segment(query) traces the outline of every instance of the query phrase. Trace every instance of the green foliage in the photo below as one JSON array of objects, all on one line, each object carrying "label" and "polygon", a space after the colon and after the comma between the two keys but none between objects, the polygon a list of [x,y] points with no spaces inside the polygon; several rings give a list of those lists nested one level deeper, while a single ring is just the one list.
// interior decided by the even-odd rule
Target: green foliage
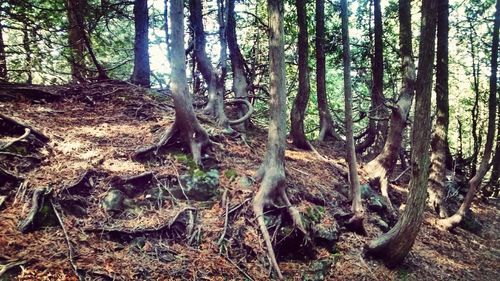
[{"label": "green foliage", "polygon": [[237,172],[233,169],[229,169],[225,171],[224,174],[225,177],[231,181],[229,182],[233,182],[238,176]]},{"label": "green foliage", "polygon": [[311,206],[306,209],[306,213],[304,214],[308,220],[315,224],[320,223],[322,218],[323,218],[325,210],[324,207],[320,206],[312,205],[314,206]]}]

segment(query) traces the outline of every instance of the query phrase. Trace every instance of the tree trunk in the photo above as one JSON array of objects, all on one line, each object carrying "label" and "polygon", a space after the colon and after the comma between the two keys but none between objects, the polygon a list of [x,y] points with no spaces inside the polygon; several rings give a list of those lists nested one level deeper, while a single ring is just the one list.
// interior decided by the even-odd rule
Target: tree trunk
[{"label": "tree trunk", "polygon": [[307,15],[306,6],[307,0],[296,0],[298,31],[298,78],[299,82],[297,95],[294,101],[291,112],[291,130],[290,134],[294,145],[295,146],[301,149],[311,149],[311,147],[304,132],[304,119],[310,93],[308,56],[309,54],[307,23]]},{"label": "tree trunk", "polygon": [[445,191],[446,163],[447,138],[448,134],[449,116],[448,85],[448,39],[449,19],[448,21],[449,5],[448,0],[441,0],[438,5],[437,33],[436,84],[435,88],[436,96],[436,117],[433,134],[431,140],[431,168],[429,178],[429,200],[431,205],[439,216],[442,218],[448,217],[448,213],[444,203]]},{"label": "tree trunk", "polygon": [[201,153],[210,143],[208,135],[199,123],[196,117],[188,89],[186,74],[186,65],[184,51],[184,19],[183,15],[184,1],[180,0],[172,0],[170,10],[171,32],[172,39],[171,48],[172,55],[171,64],[171,83],[170,87],[173,94],[175,109],[175,120],[172,126],[166,132],[157,145],[159,147],[163,146],[172,141],[176,136],[189,147],[193,156],[193,160],[199,165],[201,165]]},{"label": "tree trunk", "polygon": [[131,79],[131,83],[145,87],[150,87],[150,76],[149,49],[148,29],[149,25],[148,8],[147,0],[135,0],[134,5],[134,21],[135,31],[134,54],[134,67]]},{"label": "tree trunk", "polygon": [[353,132],[352,105],[351,76],[350,75],[351,68],[350,63],[349,29],[348,26],[348,9],[347,0],[341,0],[342,35],[343,55],[343,72],[344,86],[345,108],[346,139],[347,141],[347,154],[346,156],[349,168],[349,181],[351,189],[352,207],[353,216],[350,220],[349,223],[351,227],[361,232],[365,232],[363,225],[364,215],[364,210],[362,204],[356,157]]},{"label": "tree trunk", "polygon": [[[233,85],[232,89],[235,94],[236,98],[241,99],[248,100],[247,96],[248,88],[248,84],[247,75],[244,67],[245,61],[237,42],[236,26],[235,11],[234,12],[235,0],[227,0],[227,10],[228,8],[227,18],[226,35],[233,76]],[[241,118],[245,113],[245,109],[241,105],[238,109],[238,117]],[[238,128],[241,132],[246,130],[246,123],[242,123]]]},{"label": "tree trunk", "polygon": [[4,40],[3,35],[3,26],[1,20],[0,21],[0,83],[4,83],[7,82],[7,66],[6,53]]},{"label": "tree trunk", "polygon": [[204,79],[208,86],[208,102],[204,110],[205,113],[212,116],[222,126],[229,129],[229,123],[224,111],[223,98],[224,93],[219,79],[213,67],[209,58],[206,53],[206,41],[203,21],[201,0],[189,0],[190,18],[191,24],[194,31],[194,53],[198,67]]},{"label": "tree trunk", "polygon": [[265,224],[263,211],[265,206],[275,204],[279,206],[287,206],[294,223],[304,232],[300,215],[296,209],[292,207],[286,193],[285,165],[286,125],[285,61],[284,56],[284,22],[283,18],[284,8],[283,1],[279,0],[268,0],[269,34],[269,61],[270,83],[270,114],[267,149],[263,162],[256,174],[257,180],[261,182],[261,186],[255,196],[253,203],[253,209],[265,241],[271,263],[280,279],[282,279],[282,275],[276,260],[269,233]]},{"label": "tree trunk", "polygon": [[[419,51],[419,69],[416,84],[415,119],[420,121],[414,123],[412,130],[412,154],[411,158],[412,176],[410,183],[409,192],[406,206],[401,216],[395,226],[385,234],[370,242],[367,248],[369,254],[383,259],[390,267],[401,263],[410,250],[414,242],[422,222],[427,193],[426,186],[427,188],[429,165],[429,150],[431,125],[430,118],[431,93],[432,89],[432,78],[434,55],[434,49],[436,25],[436,0],[422,0],[422,8],[421,33]],[[405,3],[404,6],[409,7],[409,3]],[[409,0],[400,0],[400,4],[403,1]]]},{"label": "tree trunk", "polygon": [[494,138],[495,138],[496,101],[497,83],[498,57],[499,37],[500,15],[500,0],[496,0],[496,4],[495,19],[494,24],[492,46],[490,66],[491,64],[490,86],[488,104],[489,111],[488,116],[488,126],[487,137],[484,149],[483,157],[480,164],[479,168],[468,184],[469,188],[465,198],[460,207],[454,215],[448,218],[440,220],[438,222],[440,226],[446,229],[451,229],[457,226],[461,221],[463,217],[469,210],[476,192],[489,168],[489,163],[492,152]]},{"label": "tree trunk", "polygon": [[387,201],[388,205],[392,207],[388,195],[388,187],[389,183],[388,179],[395,167],[402,143],[404,130],[415,92],[415,68],[412,49],[411,13],[408,1],[399,1],[399,12],[400,30],[399,34],[402,63],[402,76],[403,78],[402,85],[397,103],[391,109],[390,124],[385,144],[380,154],[366,165],[365,169],[370,176],[371,180],[378,181],[380,184],[382,194]]},{"label": "tree trunk", "polygon": [[168,0],[164,0],[164,25],[165,37],[165,41],[167,48],[167,59],[170,63],[171,58],[170,41],[169,27],[168,20]]},{"label": "tree trunk", "polygon": [[78,19],[80,16],[77,14],[83,13],[86,5],[86,0],[67,0],[66,4],[68,23],[69,23],[68,32],[68,41],[71,53],[70,58],[71,72],[73,81],[78,82],[84,81],[87,75],[85,69],[85,56],[84,58],[85,45],[82,33],[80,27]]},{"label": "tree trunk", "polygon": [[[374,113],[377,118],[385,118],[387,115],[387,110],[384,105],[384,92],[383,94],[384,80],[383,76],[384,70],[383,45],[382,35],[383,36],[382,14],[380,0],[374,0],[374,62],[372,66],[373,74],[372,96],[374,97],[373,102],[376,109]],[[376,130],[375,145],[376,151],[380,150],[384,144],[385,138],[387,131],[387,121],[383,120],[378,120],[376,123]]]},{"label": "tree trunk", "polygon": [[356,148],[356,152],[363,153],[366,149],[375,144],[375,151],[377,151],[383,146],[385,137],[387,130],[387,121],[372,119],[374,118],[378,119],[385,118],[387,114],[387,111],[384,104],[383,85],[383,45],[382,36],[383,32],[381,7],[380,0],[374,0],[374,54],[371,62],[372,72],[371,104],[369,116],[370,117],[368,125],[366,137]]},{"label": "tree trunk", "polygon": [[471,169],[471,175],[476,174],[476,169],[479,152],[480,145],[480,138],[478,135],[479,108],[479,100],[480,96],[479,85],[479,62],[477,62],[475,47],[474,37],[472,33],[473,28],[473,24],[469,19],[470,29],[469,39],[471,46],[471,50],[473,82],[474,98],[474,102],[473,107],[471,112],[472,122],[472,126],[471,128],[473,140],[473,154],[471,157],[470,165]]},{"label": "tree trunk", "polygon": [[33,63],[32,52],[30,44],[30,40],[28,28],[27,24],[24,24],[23,29],[23,46],[26,58],[25,59],[25,66],[27,77],[26,83],[28,84],[32,84],[33,76],[32,71]]},{"label": "tree trunk", "polygon": [[324,17],[325,19],[324,10],[324,0],[316,0],[315,14],[316,30],[316,37],[315,41],[316,53],[316,80],[317,96],[319,116],[320,130],[318,141],[325,141],[329,140],[338,141],[342,139],[335,130],[335,125],[329,109],[328,100],[326,92],[326,81],[325,52],[325,34]]}]

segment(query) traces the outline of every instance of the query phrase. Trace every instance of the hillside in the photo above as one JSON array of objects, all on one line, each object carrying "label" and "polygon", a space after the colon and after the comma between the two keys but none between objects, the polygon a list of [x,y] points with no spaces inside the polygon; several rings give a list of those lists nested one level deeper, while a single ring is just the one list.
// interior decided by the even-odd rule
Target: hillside
[{"label": "hillside", "polygon": [[[205,157],[203,170],[197,168],[180,147],[171,147],[145,159],[132,157],[138,148],[152,144],[174,119],[172,103],[168,97],[122,82],[108,81],[100,83],[53,87],[31,87],[4,89],[0,94],[0,169],[0,264],[12,266],[0,267],[0,280],[78,280],[78,275],[89,280],[269,280],[270,267],[264,244],[252,211],[251,201],[259,185],[251,180],[264,155],[267,135],[265,128],[252,128],[244,140],[238,135],[228,135],[200,115],[200,121],[216,144]],[[350,211],[346,179],[347,171],[342,144],[314,143],[319,153],[332,161],[326,162],[313,153],[294,149],[289,145],[286,151],[287,190],[291,201],[298,208],[308,225],[309,237],[304,237],[294,230],[283,209],[278,207],[265,214],[284,276],[289,280],[496,280],[500,273],[500,224],[498,217],[500,204],[499,200],[476,201],[472,209],[483,228],[476,234],[458,227],[453,234],[434,227],[435,215],[428,211],[414,247],[402,266],[390,270],[378,261],[364,256],[363,246],[393,223],[380,196],[366,185],[366,177],[360,176],[364,187],[364,204],[369,212],[364,236],[348,231],[343,224],[343,219]],[[408,176],[403,174],[391,190],[391,198],[397,207],[405,201]],[[9,117],[27,126],[15,125]],[[37,210],[33,208],[34,201],[41,206]]]}]

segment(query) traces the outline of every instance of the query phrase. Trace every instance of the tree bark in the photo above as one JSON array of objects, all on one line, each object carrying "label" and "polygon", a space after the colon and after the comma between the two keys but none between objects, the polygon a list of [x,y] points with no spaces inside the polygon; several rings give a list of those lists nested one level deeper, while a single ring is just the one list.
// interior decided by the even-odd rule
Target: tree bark
[{"label": "tree bark", "polygon": [[150,87],[150,74],[148,30],[149,24],[148,7],[147,0],[135,0],[133,12],[134,12],[135,39],[134,46],[134,67],[131,79],[131,83],[145,87]]},{"label": "tree bark", "polygon": [[27,76],[26,84],[32,84],[33,76],[32,71],[33,63],[32,52],[30,44],[30,40],[28,28],[27,24],[24,24],[23,29],[23,46],[26,58],[25,61],[25,69]]},{"label": "tree bark", "polygon": [[[412,130],[412,146],[411,167],[412,177],[410,182],[409,193],[406,206],[396,225],[386,233],[370,242],[367,248],[368,253],[375,256],[383,259],[387,265],[392,266],[399,264],[403,260],[410,250],[414,242],[422,222],[425,203],[427,195],[427,188],[429,165],[429,151],[431,123],[430,118],[431,93],[432,89],[432,77],[434,56],[436,23],[436,0],[422,0],[422,8],[421,33],[419,51],[419,69],[416,84],[415,119],[420,121],[414,123]],[[404,5],[409,7],[408,2]]]},{"label": "tree bark", "polygon": [[4,83],[7,82],[7,64],[6,55],[5,44],[3,34],[3,26],[1,20],[0,21],[0,83]]},{"label": "tree bark", "polygon": [[267,150],[262,164],[256,174],[257,180],[261,182],[261,186],[255,196],[253,203],[253,209],[265,241],[271,263],[279,278],[283,278],[275,257],[269,233],[265,224],[263,211],[265,206],[275,204],[279,206],[287,206],[290,214],[295,224],[303,231],[300,214],[291,204],[286,194],[285,162],[286,128],[286,109],[284,43],[284,22],[283,18],[284,8],[283,1],[279,0],[268,0],[269,34],[269,61],[270,83],[270,116],[268,134]]},{"label": "tree bark", "polygon": [[71,53],[70,57],[70,61],[72,77],[73,81],[78,82],[84,81],[87,75],[85,69],[85,56],[84,58],[85,45],[82,33],[80,27],[78,18],[83,16],[78,15],[79,13],[83,13],[86,5],[86,0],[67,0],[66,4],[67,12],[67,16],[69,25],[68,30],[68,41]]},{"label": "tree bark", "polygon": [[[227,0],[227,10],[228,8],[227,18],[226,35],[229,52],[229,56],[231,61],[232,72],[233,76],[233,85],[232,89],[235,94],[236,98],[241,99],[248,100],[247,96],[248,90],[248,80],[244,65],[245,65],[245,61],[238,44],[236,30],[236,23],[234,7],[236,2],[233,0]],[[241,118],[245,113],[245,109],[242,107],[238,107],[238,117]],[[245,131],[247,123],[243,123],[237,128],[241,131]]]},{"label": "tree bark", "polygon": [[345,109],[346,138],[347,142],[347,154],[346,156],[349,168],[349,183],[351,188],[352,206],[353,217],[350,219],[349,223],[351,227],[361,232],[365,232],[363,225],[364,215],[364,210],[362,204],[361,194],[358,173],[353,133],[352,104],[351,77],[350,74],[351,69],[350,62],[349,29],[348,26],[348,7],[347,0],[341,0],[342,35],[343,55],[343,71],[344,87]]},{"label": "tree bark", "polygon": [[483,156],[479,168],[468,183],[469,188],[465,198],[461,205],[455,214],[448,218],[439,220],[437,224],[446,229],[451,229],[457,226],[461,222],[463,217],[469,210],[477,190],[489,168],[490,157],[491,157],[493,146],[493,142],[495,138],[496,101],[497,85],[498,56],[499,38],[500,14],[500,0],[496,0],[496,7],[492,42],[491,61],[490,60],[491,71],[489,83],[489,90],[488,107],[489,111],[488,116],[488,128],[486,141]]},{"label": "tree bark", "polygon": [[307,15],[306,6],[307,0],[296,0],[297,19],[298,27],[298,40],[297,44],[298,50],[298,78],[299,82],[298,87],[298,92],[293,104],[291,112],[291,129],[290,133],[294,146],[299,147],[297,148],[310,150],[311,148],[304,132],[304,119],[310,93],[308,56],[309,54],[307,23]]},{"label": "tree bark", "polygon": [[444,202],[445,192],[446,162],[446,153],[448,138],[449,114],[448,87],[448,37],[449,21],[448,17],[449,11],[449,5],[448,0],[441,0],[438,5],[437,33],[436,84],[435,88],[436,96],[436,117],[433,134],[431,140],[431,168],[429,178],[429,200],[431,205],[439,216],[442,218],[448,217],[448,213]]},{"label": "tree bark", "polygon": [[326,78],[325,45],[324,4],[324,0],[316,0],[315,14],[316,30],[316,37],[315,41],[316,53],[315,52],[316,60],[316,78],[317,98],[319,115],[320,131],[318,138],[319,141],[325,141],[329,140],[336,141],[342,140],[340,136],[335,130],[335,125],[329,109],[328,100],[326,92]]},{"label": "tree bark", "polygon": [[210,144],[208,135],[199,123],[196,117],[188,89],[186,74],[186,65],[184,51],[184,20],[183,6],[184,1],[180,0],[170,0],[170,6],[171,35],[172,37],[171,50],[172,54],[171,63],[171,83],[170,87],[173,95],[175,110],[175,120],[173,124],[165,133],[157,145],[159,147],[163,146],[172,141],[177,137],[190,148],[194,160],[198,165],[202,165],[201,156],[202,151]]},{"label": "tree bark", "polygon": [[402,63],[402,85],[397,103],[391,109],[390,125],[388,131],[387,138],[381,153],[366,165],[365,169],[368,173],[372,181],[379,181],[382,194],[392,208],[388,195],[388,187],[389,183],[388,179],[395,167],[402,143],[404,129],[405,129],[408,116],[412,104],[415,91],[415,67],[413,59],[412,43],[411,18],[410,3],[407,1],[399,1],[399,12],[400,30],[399,34]]},{"label": "tree bark", "polygon": [[[371,104],[369,116],[378,119],[384,118],[387,114],[387,111],[384,104],[383,85],[383,43],[382,38],[383,30],[380,0],[374,0],[374,54],[371,62],[372,72]],[[371,118],[368,122],[367,134],[365,139],[356,148],[356,152],[363,153],[368,148],[375,144],[375,151],[377,151],[383,146],[387,130],[387,121],[381,120],[376,121],[375,119]]]},{"label": "tree bark", "polygon": [[190,18],[191,24],[194,31],[194,53],[199,70],[208,86],[208,102],[204,109],[205,113],[212,116],[220,125],[226,128],[230,128],[228,120],[225,114],[223,102],[224,94],[222,86],[214,68],[213,67],[209,58],[206,53],[206,41],[204,27],[203,23],[202,6],[201,0],[189,0]]}]

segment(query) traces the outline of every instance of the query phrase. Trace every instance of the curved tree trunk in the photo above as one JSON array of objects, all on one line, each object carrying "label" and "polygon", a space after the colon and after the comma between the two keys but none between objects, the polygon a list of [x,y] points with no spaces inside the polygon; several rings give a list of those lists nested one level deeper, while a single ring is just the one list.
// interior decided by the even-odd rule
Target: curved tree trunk
[{"label": "curved tree trunk", "polygon": [[386,199],[389,205],[392,206],[388,196],[388,179],[396,164],[400,149],[402,144],[403,134],[410,109],[412,105],[415,89],[415,68],[412,49],[411,13],[408,1],[400,1],[399,6],[399,11],[400,31],[399,35],[402,60],[402,74],[403,78],[402,85],[397,103],[391,109],[390,124],[385,144],[380,154],[366,165],[365,169],[372,180],[379,181],[382,194]]},{"label": "curved tree trunk", "polygon": [[[228,8],[227,18],[226,35],[233,76],[233,86],[232,88],[235,94],[236,98],[241,99],[247,100],[248,84],[247,75],[244,67],[245,63],[244,58],[242,54],[238,45],[236,30],[236,24],[235,13],[234,9],[235,1],[231,0],[227,0],[227,10]],[[240,106],[238,109],[238,117],[242,117],[245,113],[245,109]],[[241,132],[246,130],[246,123],[242,123],[238,128]]]},{"label": "curved tree trunk", "polygon": [[228,120],[225,114],[223,101],[224,97],[223,80],[221,81],[212,65],[210,60],[206,53],[206,41],[204,27],[203,23],[202,6],[201,0],[189,0],[190,17],[191,25],[194,31],[194,55],[195,55],[198,68],[208,86],[208,102],[204,110],[205,113],[212,116],[220,125],[226,128],[230,128]]},{"label": "curved tree trunk", "polygon": [[134,19],[135,31],[134,54],[134,67],[131,79],[131,83],[145,87],[150,87],[150,74],[149,53],[148,46],[149,42],[148,37],[148,29],[149,25],[148,8],[147,0],[135,0],[134,5]]},{"label": "curved tree trunk", "polygon": [[300,215],[296,209],[292,207],[286,193],[285,169],[284,165],[286,138],[286,109],[285,76],[284,43],[284,31],[283,16],[284,10],[283,1],[279,0],[268,0],[269,34],[269,60],[270,82],[270,119],[269,124],[267,150],[262,164],[258,170],[256,177],[258,181],[261,181],[261,185],[255,196],[253,203],[253,209],[265,241],[271,263],[279,278],[282,279],[282,275],[276,260],[269,233],[265,224],[263,211],[265,206],[275,204],[288,207],[291,216],[297,226],[304,231],[301,221]]},{"label": "curved tree trunk", "polygon": [[326,85],[325,48],[325,34],[324,17],[325,19],[324,10],[324,0],[316,0],[315,14],[316,30],[316,38],[315,42],[316,52],[316,80],[317,96],[319,116],[320,131],[318,139],[320,141],[325,141],[330,140],[337,141],[342,140],[340,136],[335,130],[335,125],[329,109],[326,91]]},{"label": "curved tree trunk", "polygon": [[[401,216],[395,226],[386,233],[370,242],[367,248],[369,254],[381,258],[390,266],[396,265],[402,261],[410,250],[414,242],[422,222],[425,203],[427,195],[427,188],[429,165],[429,149],[431,124],[430,119],[431,92],[432,90],[432,75],[434,56],[434,49],[436,25],[436,0],[422,0],[422,16],[421,31],[419,51],[419,69],[416,84],[415,120],[420,120],[414,124],[412,130],[412,154],[411,158],[412,172],[412,177],[410,182],[409,193],[406,206]],[[400,0],[400,5],[410,8],[409,0]]]},{"label": "curved tree trunk", "polygon": [[298,88],[298,92],[293,104],[290,116],[291,118],[291,129],[290,134],[294,145],[301,149],[311,149],[311,147],[304,132],[304,123],[305,113],[309,99],[310,91],[308,63],[308,55],[309,57],[308,47],[307,15],[306,6],[307,0],[296,0],[298,31],[298,77],[299,83]]},{"label": "curved tree trunk", "polygon": [[465,198],[460,207],[454,215],[448,218],[437,221],[440,226],[446,229],[451,229],[457,226],[461,221],[466,212],[469,210],[476,192],[489,168],[489,163],[492,152],[495,135],[496,103],[497,81],[498,57],[499,37],[500,15],[500,0],[496,0],[496,8],[492,44],[491,67],[490,84],[488,104],[489,111],[488,118],[488,126],[487,137],[482,160],[478,169],[468,184],[469,188]]},{"label": "curved tree trunk", "polygon": [[3,34],[3,26],[0,19],[0,83],[8,82],[7,81],[7,65],[4,39]]},{"label": "curved tree trunk", "polygon": [[433,134],[431,140],[431,168],[429,178],[429,200],[431,205],[439,216],[442,218],[448,217],[448,213],[444,203],[445,191],[446,163],[446,153],[448,138],[449,112],[448,89],[448,30],[449,26],[448,13],[449,5],[448,0],[441,0],[438,5],[437,33],[436,84],[435,88],[436,96],[436,117]]},{"label": "curved tree trunk", "polygon": [[360,186],[358,174],[356,157],[353,132],[352,105],[351,76],[350,75],[351,68],[350,63],[349,29],[348,26],[348,9],[347,0],[341,0],[342,35],[343,53],[343,72],[344,86],[345,108],[346,137],[347,143],[347,158],[349,169],[349,181],[351,189],[352,207],[353,217],[349,220],[350,227],[363,233],[365,232],[363,225],[364,215],[364,210],[362,204]]}]

